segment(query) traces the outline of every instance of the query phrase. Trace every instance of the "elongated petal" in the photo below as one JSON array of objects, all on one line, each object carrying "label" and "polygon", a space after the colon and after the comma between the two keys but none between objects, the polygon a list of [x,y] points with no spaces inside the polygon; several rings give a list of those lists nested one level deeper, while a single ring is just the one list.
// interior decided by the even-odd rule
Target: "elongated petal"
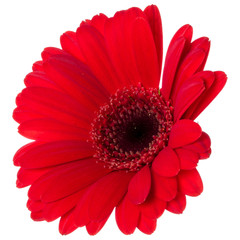
[{"label": "elongated petal", "polygon": [[60,90],[54,82],[50,79],[48,77],[45,72],[39,71],[35,71],[26,75],[24,82],[27,87],[42,87],[51,88],[55,89],[59,91]]},{"label": "elongated petal", "polygon": [[41,118],[43,119],[36,119],[27,121],[22,123],[18,128],[19,133],[24,136],[31,139],[35,140],[44,141],[65,140],[86,140],[89,138],[89,134],[87,129],[73,126],[61,123],[55,120]]},{"label": "elongated petal", "polygon": [[144,216],[145,215],[141,215],[139,221],[138,225],[138,229],[142,232],[149,235],[151,234],[155,231],[157,222],[156,223],[156,219],[152,219]]},{"label": "elongated petal", "polygon": [[92,221],[86,225],[87,233],[88,231],[89,235],[93,235],[91,236],[95,235],[102,229],[109,217],[109,216],[104,219],[100,221]]},{"label": "elongated petal", "polygon": [[172,89],[174,85],[175,73],[176,75],[177,67],[179,66],[181,57],[185,54],[185,52],[189,49],[193,31],[192,27],[189,25],[185,25],[179,29],[175,34],[172,39],[169,45],[166,56],[164,69],[163,73],[162,88],[162,93],[165,98],[165,99],[169,99],[171,94]]},{"label": "elongated petal", "polygon": [[84,62],[84,57],[82,52],[78,44],[77,37],[75,32],[67,31],[69,32],[65,32],[60,38],[61,45],[63,50],[67,52],[81,61]]},{"label": "elongated petal", "polygon": [[175,104],[174,105],[175,109],[174,114],[174,120],[176,121],[180,119],[184,113],[191,105],[201,94],[205,89],[204,81],[200,78],[191,79],[193,78],[191,78],[183,84],[179,91],[177,95]]},{"label": "elongated petal", "polygon": [[181,63],[181,64],[178,69],[174,83],[171,95],[171,97],[173,100],[174,103],[175,101],[179,90],[185,81],[189,78],[194,74],[195,74],[204,61],[206,54],[202,49],[195,49],[190,52],[187,55]]},{"label": "elongated petal", "polygon": [[163,46],[163,42],[162,23],[160,13],[158,9],[155,5],[151,5],[146,8],[145,8],[144,12],[146,15],[146,17],[150,26],[153,36],[157,52],[158,57],[159,73],[159,77],[160,79],[162,64]]},{"label": "elongated petal", "polygon": [[203,184],[200,176],[197,170],[195,169],[191,170],[183,170],[179,173],[178,178],[179,187],[182,193],[191,196],[197,196],[201,194],[203,190]]},{"label": "elongated petal", "polygon": [[91,144],[84,141],[70,140],[64,140],[62,141],[58,141],[46,143],[36,142],[30,144],[28,148],[24,147],[17,152],[14,157],[14,162],[23,167],[28,168],[40,168],[58,165],[64,163],[85,158],[93,156],[94,152],[91,146]]},{"label": "elongated petal", "polygon": [[127,235],[132,234],[135,230],[137,226],[140,214],[138,207],[131,202],[126,195],[123,200],[120,202],[116,208],[115,215],[117,224],[119,228],[123,233]]},{"label": "elongated petal", "polygon": [[169,177],[176,176],[180,169],[179,159],[178,158],[175,152],[169,147],[165,147],[157,156],[154,160],[153,163],[152,167],[153,171],[154,171],[161,176]]},{"label": "elongated petal", "polygon": [[203,132],[202,131],[201,137],[196,141],[191,144],[187,145],[184,146],[184,148],[200,154],[202,154],[209,151],[210,149],[211,144],[211,140],[207,133]]},{"label": "elongated petal", "polygon": [[185,210],[186,204],[186,197],[183,193],[179,192],[175,198],[167,203],[167,205],[166,209],[171,212],[176,214],[180,214],[181,213]]},{"label": "elongated petal", "polygon": [[84,24],[78,28],[77,33],[77,39],[81,50],[84,56],[86,64],[89,66],[92,71],[102,84],[108,91],[109,93],[113,93],[117,90],[119,81],[116,74],[109,57],[107,53],[106,45],[103,36],[95,28],[90,25],[86,25]]},{"label": "elongated petal", "polygon": [[124,86],[133,85],[131,84],[136,84],[141,81],[141,77],[138,70],[133,49],[133,45],[132,38],[133,34],[132,33],[133,27],[132,29],[133,21],[138,17],[145,17],[144,13],[140,9],[136,8],[132,8],[125,11],[117,12],[113,18],[107,19],[105,26],[105,39],[108,52],[114,67],[120,80]]},{"label": "elongated petal", "polygon": [[158,88],[160,79],[159,71],[158,58],[154,41],[151,30],[147,21],[143,18],[137,18],[133,23],[132,37],[133,41],[133,49],[136,61],[136,63],[141,79],[142,84],[146,87],[153,87]]},{"label": "elongated petal", "polygon": [[139,204],[145,201],[149,193],[151,186],[151,175],[150,170],[148,165],[144,166],[139,172],[137,172],[131,180],[128,187],[128,191],[127,195],[130,200],[135,204]]},{"label": "elongated petal", "polygon": [[49,203],[45,204],[42,209],[43,213],[44,220],[49,221],[47,222],[53,221],[62,216],[69,211],[74,208],[81,198],[85,192],[85,189],[82,190],[66,197],[62,199]]},{"label": "elongated petal", "polygon": [[77,229],[77,227],[74,222],[73,211],[72,209],[71,211],[70,211],[62,216],[59,223],[59,231],[62,235],[66,235],[71,233],[72,232]]},{"label": "elongated petal", "polygon": [[175,148],[189,144],[194,142],[195,141],[201,136],[202,132],[202,131],[199,125],[191,120],[185,119],[184,119],[176,122],[174,126],[172,128],[169,138],[169,143],[168,143],[170,147]]},{"label": "elongated petal", "polygon": [[86,159],[84,160],[77,161],[56,167],[52,170],[46,174],[40,177],[37,181],[33,183],[29,190],[28,197],[34,200],[41,200],[44,202],[49,202],[57,200],[67,196],[76,192],[82,189],[91,184],[109,172],[109,170],[105,168],[99,163],[97,164],[95,159]]},{"label": "elongated petal", "polygon": [[151,194],[146,201],[142,204],[138,205],[139,211],[140,211],[142,215],[146,216],[147,218],[156,219],[160,217],[163,213],[166,207],[166,202],[157,198],[154,194]]},{"label": "elongated petal", "polygon": [[214,72],[215,79],[214,80],[211,86],[204,91],[202,95],[198,98],[196,102],[192,107],[191,111],[191,115],[189,117],[189,114],[186,114],[186,116],[193,120],[197,118],[202,111],[209,105],[220,92],[226,84],[227,78],[226,74],[223,72],[217,71],[219,72]]},{"label": "elongated petal", "polygon": [[167,177],[162,177],[157,174],[154,174],[153,172],[153,191],[156,196],[160,199],[165,201],[169,201],[175,198],[175,197],[177,193],[177,181],[176,177],[166,178]]},{"label": "elongated petal", "polygon": [[50,168],[34,169],[30,169],[20,168],[18,172],[17,177],[16,185],[18,188],[22,188],[30,185],[34,182],[40,177],[45,174],[52,169]]},{"label": "elongated petal", "polygon": [[177,148],[179,149],[175,149],[175,151],[177,154],[180,161],[180,168],[183,169],[187,170],[196,168],[197,164],[199,160],[199,154],[198,154],[195,152],[188,150],[184,148]]},{"label": "elongated petal", "polygon": [[[56,119],[57,121],[82,127],[90,128],[91,115],[90,111],[82,106],[76,101],[67,95],[54,89],[39,87],[28,87],[23,90],[16,100],[17,105],[21,108],[15,110],[19,112],[23,105],[26,110],[32,111],[37,113],[43,117],[48,117],[52,119]],[[21,114],[29,114],[24,112]]]}]

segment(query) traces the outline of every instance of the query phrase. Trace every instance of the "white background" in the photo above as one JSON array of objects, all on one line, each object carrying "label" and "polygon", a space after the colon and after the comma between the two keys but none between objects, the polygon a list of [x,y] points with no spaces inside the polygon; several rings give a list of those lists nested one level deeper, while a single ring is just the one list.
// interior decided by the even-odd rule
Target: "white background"
[{"label": "white background", "polygon": [[[216,239],[240,239],[239,227],[240,205],[240,187],[239,129],[240,77],[240,28],[239,1],[235,0],[201,0],[197,1],[189,0],[157,0],[122,0],[118,1],[102,0],[70,0],[62,1],[6,0],[0,2],[0,111],[0,150],[1,154],[0,165],[0,238],[4,240],[17,239],[31,240],[46,239],[63,239],[67,240],[82,239],[104,240],[111,239],[158,239],[166,240],[179,239],[189,240]],[[206,69],[213,70],[222,70],[226,72],[229,78],[226,87],[213,103],[197,120],[202,127],[211,137],[213,152],[210,159],[200,162],[199,168],[204,184],[204,191],[201,196],[194,198],[188,197],[186,211],[181,215],[176,215],[166,212],[158,221],[158,227],[154,234],[150,236],[145,235],[137,231],[132,236],[125,236],[117,229],[113,214],[99,235],[92,237],[88,236],[85,229],[79,229],[67,236],[61,236],[58,232],[58,220],[51,223],[32,221],[25,205],[27,200],[27,189],[16,189],[15,184],[17,169],[12,163],[12,158],[16,150],[29,141],[17,134],[17,124],[13,121],[11,116],[15,105],[14,101],[17,94],[24,87],[23,82],[24,76],[31,71],[32,62],[40,59],[40,54],[44,47],[51,46],[59,47],[59,35],[68,30],[75,30],[83,19],[90,18],[101,11],[111,17],[116,11],[128,8],[132,6],[137,6],[143,9],[152,2],[159,7],[162,16],[164,35],[164,53],[171,37],[180,26],[188,22],[194,27],[194,38],[207,35],[211,40],[211,49]]]}]

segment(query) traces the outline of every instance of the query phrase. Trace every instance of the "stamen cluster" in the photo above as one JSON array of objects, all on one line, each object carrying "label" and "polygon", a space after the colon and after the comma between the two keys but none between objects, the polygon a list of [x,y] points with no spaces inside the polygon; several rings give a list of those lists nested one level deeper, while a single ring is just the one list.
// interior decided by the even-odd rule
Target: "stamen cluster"
[{"label": "stamen cluster", "polygon": [[111,96],[108,103],[101,107],[97,114],[97,116],[92,123],[91,138],[93,142],[93,146],[96,151],[95,157],[100,161],[104,162],[106,167],[115,170],[124,169],[130,171],[137,171],[147,164],[150,164],[160,151],[167,145],[169,136],[173,123],[173,107],[171,106],[169,101],[165,101],[159,90],[154,88],[144,88],[140,83],[136,86],[133,86],[119,90],[115,94]]}]

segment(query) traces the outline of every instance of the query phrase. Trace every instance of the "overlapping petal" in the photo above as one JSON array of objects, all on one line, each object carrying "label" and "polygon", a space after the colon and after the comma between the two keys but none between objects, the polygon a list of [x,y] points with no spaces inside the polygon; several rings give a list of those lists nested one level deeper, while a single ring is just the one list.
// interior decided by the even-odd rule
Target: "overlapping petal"
[{"label": "overlapping petal", "polygon": [[[29,73],[24,80],[26,87],[16,98],[17,107],[14,111],[13,118],[20,124],[18,129],[20,134],[35,141],[20,148],[14,157],[14,164],[21,167],[16,178],[18,188],[30,186],[27,206],[31,213],[32,219],[36,221],[52,221],[60,217],[59,230],[61,234],[67,234],[84,225],[89,235],[95,235],[102,229],[115,207],[115,216],[119,229],[125,234],[132,234],[136,228],[146,234],[152,234],[156,228],[157,219],[162,215],[165,209],[173,213],[179,214],[183,212],[186,206],[186,196],[198,196],[203,190],[203,183],[196,168],[200,159],[208,158],[211,153],[211,142],[209,137],[194,120],[210,103],[224,87],[227,77],[222,71],[215,72],[203,70],[209,53],[210,43],[208,38],[202,37],[192,41],[193,28],[189,25],[185,25],[179,29],[173,37],[167,51],[162,79],[162,88],[157,91],[164,99],[172,117],[170,126],[161,144],[162,149],[153,154],[153,147],[149,144],[152,156],[151,162],[142,162],[133,171],[128,169],[118,170],[105,165],[103,159],[97,159],[92,144],[90,134],[93,121],[99,108],[108,102],[110,96],[120,89],[138,85],[148,89],[159,87],[162,64],[162,25],[159,11],[156,6],[152,5],[143,10],[135,8],[117,12],[113,17],[109,18],[103,14],[96,15],[90,20],[83,21],[76,32],[68,31],[61,36],[61,49],[51,47],[43,49],[42,60],[33,63],[33,72]],[[117,146],[106,144],[123,154]],[[115,161],[113,152],[111,160]],[[145,151],[144,159],[149,151]],[[167,130],[161,126],[163,132]]]}]

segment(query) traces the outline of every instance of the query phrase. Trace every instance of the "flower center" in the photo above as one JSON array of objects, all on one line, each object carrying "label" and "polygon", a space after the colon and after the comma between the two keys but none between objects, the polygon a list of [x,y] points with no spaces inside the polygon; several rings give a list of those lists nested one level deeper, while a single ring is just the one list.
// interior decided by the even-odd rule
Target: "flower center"
[{"label": "flower center", "polygon": [[93,120],[92,129],[90,133],[94,148],[96,152],[95,157],[104,162],[106,167],[115,170],[125,169],[131,171],[136,171],[138,170],[147,164],[151,164],[153,160],[162,149],[167,146],[169,134],[173,124],[173,108],[168,100],[166,102],[158,89],[150,88],[146,89],[140,84],[137,86],[133,86],[119,90],[115,94],[111,96],[108,103],[101,107],[97,114],[97,117]]}]

